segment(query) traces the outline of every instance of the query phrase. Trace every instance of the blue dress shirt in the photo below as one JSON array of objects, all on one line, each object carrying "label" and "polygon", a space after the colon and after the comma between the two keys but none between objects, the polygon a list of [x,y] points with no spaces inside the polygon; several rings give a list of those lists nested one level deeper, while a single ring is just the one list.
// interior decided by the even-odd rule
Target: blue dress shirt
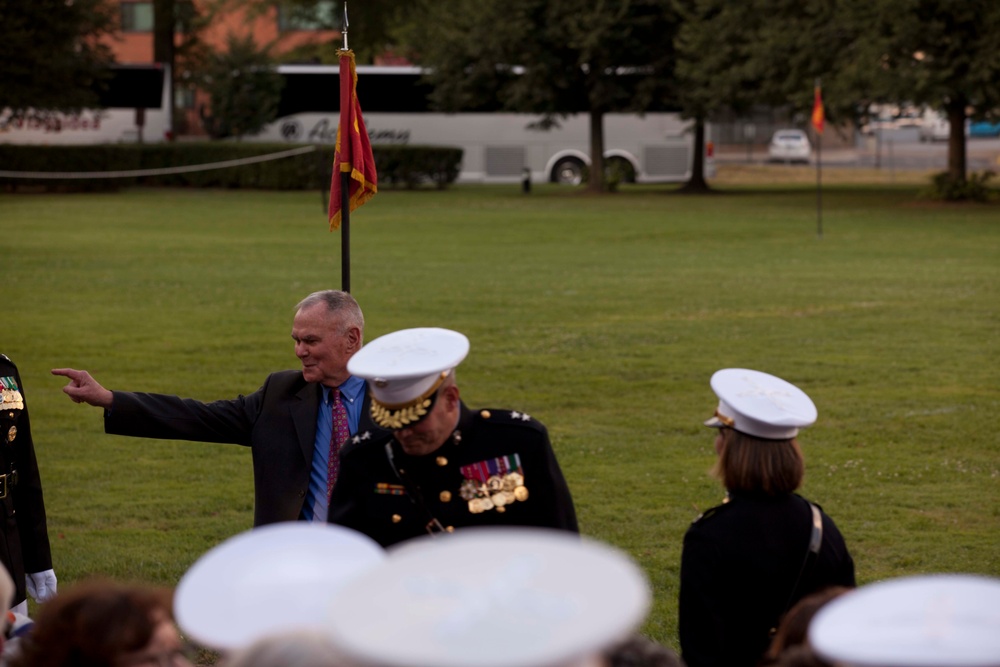
[{"label": "blue dress shirt", "polygon": [[[323,386],[323,399],[317,415],[316,432],[309,484],[305,503],[303,507],[301,518],[306,521],[327,522],[328,500],[326,496],[328,475],[329,450],[333,426],[332,411],[332,396],[330,387]],[[338,389],[341,393],[342,401],[347,413],[350,433],[352,436],[357,434],[366,383],[363,379],[351,376]]]}]

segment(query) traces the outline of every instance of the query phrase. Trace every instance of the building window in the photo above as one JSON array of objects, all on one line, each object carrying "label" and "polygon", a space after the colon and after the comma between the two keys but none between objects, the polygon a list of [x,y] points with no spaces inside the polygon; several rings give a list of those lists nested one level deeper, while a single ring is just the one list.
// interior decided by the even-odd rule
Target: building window
[{"label": "building window", "polygon": [[313,7],[278,5],[278,22],[279,30],[283,32],[292,31],[303,31],[334,30],[339,29],[341,20],[338,10],[341,3],[333,0],[318,0]]},{"label": "building window", "polygon": [[154,26],[153,11],[153,2],[123,2],[121,5],[121,24],[123,32],[151,32]]},{"label": "building window", "polygon": [[174,92],[174,104],[177,109],[195,109],[195,102],[196,92],[195,88],[187,86],[178,86]]}]

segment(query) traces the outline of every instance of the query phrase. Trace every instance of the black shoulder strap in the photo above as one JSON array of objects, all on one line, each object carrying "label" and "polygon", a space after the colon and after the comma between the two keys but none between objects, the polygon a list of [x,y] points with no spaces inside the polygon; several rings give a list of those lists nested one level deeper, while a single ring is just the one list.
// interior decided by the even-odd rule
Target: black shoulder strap
[{"label": "black shoulder strap", "polygon": [[432,536],[437,533],[446,532],[440,521],[431,513],[424,500],[420,489],[399,470],[395,463],[392,444],[395,440],[391,438],[384,445],[386,455],[388,462],[396,477],[404,487],[408,496],[413,503],[425,516],[428,520],[425,526],[426,531]]}]

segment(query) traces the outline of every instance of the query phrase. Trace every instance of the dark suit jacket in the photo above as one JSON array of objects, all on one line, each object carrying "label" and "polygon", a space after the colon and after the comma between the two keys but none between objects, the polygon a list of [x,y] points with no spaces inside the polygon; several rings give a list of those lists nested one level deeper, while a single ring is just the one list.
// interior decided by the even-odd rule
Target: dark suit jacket
[{"label": "dark suit jacket", "polygon": [[[321,385],[304,381],[301,371],[280,371],[268,376],[261,388],[248,396],[206,403],[170,395],[115,391],[112,409],[105,414],[106,433],[142,437],[237,444],[252,447],[255,493],[254,526],[299,519],[307,493],[314,446],[317,415],[322,395]],[[365,390],[358,432],[383,432],[370,421],[370,398]]]},{"label": "dark suit jacket", "polygon": [[818,558],[804,573],[797,589],[795,583],[807,553],[812,529],[811,509],[807,500],[795,494],[771,497],[761,494],[731,494],[730,502],[708,510],[691,525],[684,538],[680,579],[679,624],[682,658],[688,667],[753,667],[770,644],[769,632],[785,611],[802,597],[826,587],[837,585],[853,587],[855,583],[854,564],[842,536],[834,523],[826,514],[822,514],[823,538]]},{"label": "dark suit jacket", "polygon": [[[0,560],[7,569],[16,586],[12,606],[26,600],[25,574],[44,571],[53,568],[41,484],[32,437],[26,398],[17,368],[9,358],[0,353],[0,377],[13,379],[21,398],[22,408],[15,407],[15,403],[4,403],[0,416],[0,475],[5,475],[0,489],[3,520],[0,530]],[[14,398],[9,392],[7,397]]]},{"label": "dark suit jacket", "polygon": [[[523,413],[507,410],[489,410],[471,411],[462,403],[458,427],[452,437],[433,453],[423,456],[407,456],[391,435],[366,439],[357,438],[342,449],[340,474],[331,499],[329,520],[365,533],[385,547],[427,533],[428,512],[440,521],[443,527],[455,529],[468,526],[513,525],[544,527],[579,532],[572,497],[551,447],[545,426]],[[463,484],[467,478],[468,466],[482,462],[484,467],[501,456],[512,462],[516,454],[522,469],[527,498],[509,503],[500,511],[494,508],[473,513],[468,499],[462,497]],[[386,443],[392,448],[394,465],[406,479],[406,484],[397,476],[386,454]],[[412,498],[409,490],[423,497],[423,507]]]}]

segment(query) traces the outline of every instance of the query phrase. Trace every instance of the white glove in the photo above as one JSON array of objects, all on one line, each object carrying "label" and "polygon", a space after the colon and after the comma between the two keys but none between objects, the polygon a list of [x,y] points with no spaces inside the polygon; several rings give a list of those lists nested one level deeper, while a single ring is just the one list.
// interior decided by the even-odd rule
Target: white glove
[{"label": "white glove", "polygon": [[26,574],[26,586],[28,594],[38,603],[44,603],[56,595],[57,589],[57,579],[53,569],[49,569],[41,572]]}]

